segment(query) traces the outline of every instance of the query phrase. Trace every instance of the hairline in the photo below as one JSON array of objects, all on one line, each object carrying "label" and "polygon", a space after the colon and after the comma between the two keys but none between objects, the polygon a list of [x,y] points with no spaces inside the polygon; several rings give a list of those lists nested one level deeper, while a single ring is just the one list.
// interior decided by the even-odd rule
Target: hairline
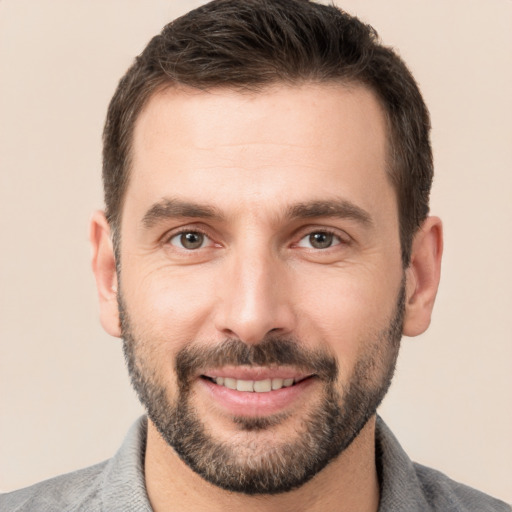
[{"label": "hairline", "polygon": [[399,165],[395,156],[395,135],[392,121],[384,101],[376,88],[365,81],[356,77],[335,77],[324,79],[303,78],[284,80],[278,78],[260,83],[242,84],[224,84],[201,87],[187,84],[176,81],[166,76],[161,76],[161,81],[146,94],[134,115],[129,129],[126,151],[126,156],[122,188],[117,210],[109,221],[113,243],[119,250],[121,239],[122,214],[132,174],[134,136],[138,121],[152,99],[157,95],[169,90],[198,92],[229,91],[244,95],[263,94],[281,86],[296,88],[306,85],[318,85],[328,87],[344,87],[348,89],[360,87],[365,89],[373,94],[378,103],[382,113],[385,125],[386,148],[385,171],[395,196],[399,227],[399,236],[401,247],[403,242],[401,234],[402,224],[402,218],[400,204],[400,196],[398,188],[399,170],[395,167]]}]

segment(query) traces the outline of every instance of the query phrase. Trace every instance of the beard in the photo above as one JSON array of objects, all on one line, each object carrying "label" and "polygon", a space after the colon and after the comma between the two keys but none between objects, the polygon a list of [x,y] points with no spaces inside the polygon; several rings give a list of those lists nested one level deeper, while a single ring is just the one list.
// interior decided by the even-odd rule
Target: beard
[{"label": "beard", "polygon": [[[118,296],[123,342],[123,349],[132,384],[150,419],[167,443],[190,468],[207,481],[225,490],[251,495],[283,493],[302,486],[342,453],[353,441],[376,411],[388,390],[394,373],[402,334],[405,294],[405,286],[402,282],[394,312],[386,327],[363,340],[368,348],[355,364],[350,380],[342,386],[338,382],[339,367],[336,358],[325,350],[310,350],[298,340],[288,337],[268,337],[255,345],[248,345],[237,339],[227,339],[213,348],[193,341],[177,352],[174,369],[177,381],[176,399],[170,401],[166,387],[160,384],[154,370],[141,347],[148,347],[153,340],[136,339],[120,290]],[[260,417],[231,417],[241,434],[227,441],[218,440],[201,418],[201,413],[193,404],[192,383],[201,369],[226,366],[291,366],[308,374],[314,374],[322,385],[321,395],[297,423],[294,436],[288,436],[279,442],[271,433],[289,418],[286,413]]]}]

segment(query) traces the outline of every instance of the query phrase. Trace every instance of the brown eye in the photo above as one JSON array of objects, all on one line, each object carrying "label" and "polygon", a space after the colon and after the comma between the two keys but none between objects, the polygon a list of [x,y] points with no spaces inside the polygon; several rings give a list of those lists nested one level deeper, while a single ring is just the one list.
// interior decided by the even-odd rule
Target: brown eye
[{"label": "brown eye", "polygon": [[338,245],[341,241],[339,237],[331,233],[322,231],[320,231],[311,233],[300,240],[298,244],[299,247],[303,247],[311,249],[325,249],[329,248],[334,245]]},{"label": "brown eye", "polygon": [[319,249],[323,249],[327,248],[331,246],[333,241],[333,235],[329,233],[314,233],[309,236],[309,241],[312,247]]},{"label": "brown eye", "polygon": [[198,249],[204,246],[208,238],[203,234],[199,232],[192,232],[183,232],[176,235],[172,237],[169,241],[171,245],[184,249],[189,250],[193,250]]}]

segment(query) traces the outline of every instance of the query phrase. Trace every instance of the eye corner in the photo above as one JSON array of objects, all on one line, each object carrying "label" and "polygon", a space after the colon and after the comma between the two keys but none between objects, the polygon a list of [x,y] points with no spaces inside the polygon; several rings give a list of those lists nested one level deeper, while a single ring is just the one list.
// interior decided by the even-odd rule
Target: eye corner
[{"label": "eye corner", "polygon": [[162,246],[170,246],[175,250],[190,253],[192,253],[205,248],[217,245],[209,235],[201,229],[195,228],[181,228],[178,230],[174,230],[165,234],[161,240]]},{"label": "eye corner", "polygon": [[297,242],[293,246],[314,251],[325,251],[336,247],[350,244],[350,237],[342,234],[334,230],[325,228],[314,228],[316,229],[311,229],[301,235]]}]

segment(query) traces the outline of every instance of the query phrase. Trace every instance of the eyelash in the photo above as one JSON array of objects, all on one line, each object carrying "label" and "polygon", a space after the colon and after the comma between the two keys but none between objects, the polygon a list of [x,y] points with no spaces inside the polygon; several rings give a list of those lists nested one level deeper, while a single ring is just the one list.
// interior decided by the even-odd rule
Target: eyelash
[{"label": "eyelash", "polygon": [[[324,228],[313,229],[309,228],[307,232],[302,231],[299,241],[292,244],[292,247],[298,247],[310,251],[317,251],[324,252],[332,248],[342,245],[347,246],[352,242],[348,235],[343,236],[336,231]],[[204,230],[195,227],[193,228],[183,228],[164,237],[163,242],[165,244],[171,245],[176,248],[190,254],[195,252],[200,249],[204,249],[203,244],[207,241],[214,243],[213,238]],[[192,248],[180,247],[171,243],[172,240],[186,234],[196,234],[204,237],[207,239],[202,241],[200,246]],[[319,234],[338,240],[323,248],[315,247],[310,247],[300,244],[307,238]]]},{"label": "eyelash", "polygon": [[[312,250],[327,251],[327,250],[340,245],[347,245],[351,242],[344,237],[336,231],[323,228],[316,229],[310,230],[303,235],[295,245],[307,249]],[[337,240],[327,247],[323,248],[307,247],[301,246],[300,243],[304,240],[318,234],[327,236]]]},{"label": "eyelash", "polygon": [[[175,247],[171,242],[175,238],[182,236],[186,234],[194,234],[201,235],[211,242],[214,240],[203,230],[194,227],[189,229],[183,228],[166,236],[164,239],[164,244],[172,245]],[[185,247],[179,247],[177,248],[187,252],[193,252],[198,249],[188,249]],[[205,248],[201,246],[198,248]]]}]

